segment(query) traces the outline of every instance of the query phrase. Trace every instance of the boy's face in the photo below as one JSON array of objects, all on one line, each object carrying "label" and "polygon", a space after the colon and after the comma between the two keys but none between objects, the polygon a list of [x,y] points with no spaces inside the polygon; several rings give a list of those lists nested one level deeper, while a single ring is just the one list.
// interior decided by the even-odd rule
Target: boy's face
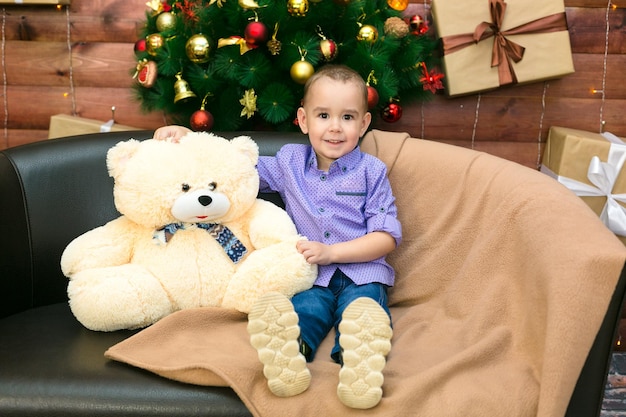
[{"label": "boy's face", "polygon": [[299,125],[303,133],[308,134],[310,142],[317,156],[319,169],[327,170],[332,162],[351,151],[357,146],[359,138],[366,132],[371,120],[371,115],[367,110],[367,105],[364,101],[363,93],[355,83],[338,81],[325,77],[317,80],[309,89],[303,107],[299,108],[297,113]]}]

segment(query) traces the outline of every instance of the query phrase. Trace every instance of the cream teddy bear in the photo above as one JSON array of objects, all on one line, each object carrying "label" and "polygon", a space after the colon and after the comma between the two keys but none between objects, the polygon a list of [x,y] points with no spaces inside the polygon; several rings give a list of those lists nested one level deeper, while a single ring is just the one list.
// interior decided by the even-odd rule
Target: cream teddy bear
[{"label": "cream teddy bear", "polygon": [[279,291],[289,297],[312,286],[318,271],[296,251],[296,243],[301,237],[285,211],[271,203],[257,198],[259,179],[256,167],[259,154],[258,146],[251,138],[242,136],[229,140],[207,133],[190,133],[178,143],[153,140],[120,142],[107,152],[108,173],[114,178],[114,199],[121,216],[76,238],[66,247],[61,260],[62,271],[69,278],[68,293],[70,306],[74,315],[88,329],[104,331],[139,328],[149,325],[177,310],[209,306],[223,307],[248,312],[255,300],[264,292]]}]

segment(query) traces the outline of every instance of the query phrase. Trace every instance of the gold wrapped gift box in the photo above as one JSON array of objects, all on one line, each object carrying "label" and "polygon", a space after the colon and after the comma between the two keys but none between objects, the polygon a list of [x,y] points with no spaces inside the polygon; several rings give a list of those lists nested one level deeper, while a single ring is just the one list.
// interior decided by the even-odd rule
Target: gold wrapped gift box
[{"label": "gold wrapped gift box", "polygon": [[600,134],[579,130],[553,126],[550,129],[542,160],[541,171],[555,178],[578,195],[594,212],[600,216],[605,224],[626,244],[626,234],[624,222],[626,222],[626,204],[622,200],[626,201],[626,170],[622,169],[626,156],[626,145],[621,143],[622,139],[610,134]]},{"label": "gold wrapped gift box", "polygon": [[[570,41],[563,0],[469,0],[432,0],[432,11],[435,27],[444,47],[443,68],[447,95],[456,96],[490,90],[512,83],[522,84],[560,77],[574,72]],[[503,35],[494,37],[493,21],[500,22],[497,32]],[[500,65],[492,66],[492,51],[500,62]],[[522,53],[522,59],[515,63],[514,58],[516,53]],[[492,9],[499,12],[494,20]],[[504,44],[503,48],[497,48],[499,44]]]},{"label": "gold wrapped gift box", "polygon": [[63,114],[59,114],[51,116],[48,137],[50,139],[62,137],[111,131],[125,131],[140,130],[142,129],[134,127],[113,123],[111,119],[107,122]]}]

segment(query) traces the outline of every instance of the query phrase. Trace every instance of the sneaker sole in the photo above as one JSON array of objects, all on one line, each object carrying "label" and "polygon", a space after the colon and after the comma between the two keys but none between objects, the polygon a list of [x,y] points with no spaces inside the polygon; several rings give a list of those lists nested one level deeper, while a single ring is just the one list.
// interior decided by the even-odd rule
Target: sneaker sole
[{"label": "sneaker sole", "polygon": [[300,333],[300,329],[298,325],[298,317],[289,299],[279,293],[268,293],[261,297],[254,305],[249,313],[247,328],[252,346],[257,350],[259,359],[264,366],[263,372],[271,392],[280,397],[288,397],[297,395],[305,391],[309,387],[311,376],[306,364],[306,358],[300,353],[298,340]]},{"label": "sneaker sole", "polygon": [[386,363],[386,356],[391,348],[392,331],[389,317],[382,307],[371,298],[358,298],[345,309],[339,328],[341,334],[340,342],[343,352],[343,365],[339,374],[339,383],[337,389],[338,397],[343,404],[351,408],[366,409],[376,406],[382,398],[382,387],[384,380],[382,371]]}]

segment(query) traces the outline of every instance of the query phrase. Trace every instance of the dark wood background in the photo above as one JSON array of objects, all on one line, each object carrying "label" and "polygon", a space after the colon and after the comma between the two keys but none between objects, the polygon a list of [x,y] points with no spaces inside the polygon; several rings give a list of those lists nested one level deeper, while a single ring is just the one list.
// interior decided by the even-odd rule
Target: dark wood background
[{"label": "dark wood background", "polygon": [[[143,114],[133,97],[131,71],[136,62],[133,49],[147,12],[146,0],[72,0],[71,6],[3,6],[0,11],[2,22],[2,42],[0,52],[0,80],[3,90],[0,102],[0,149],[47,138],[50,115],[62,113],[105,121],[111,119],[111,107],[116,106],[115,119],[117,123],[151,130],[168,122],[162,113]],[[576,72],[561,79],[520,86],[503,87],[495,91],[452,99],[439,94],[430,102],[405,106],[402,119],[393,125],[381,121],[374,127],[385,130],[406,131],[413,136],[451,143],[491,153],[536,169],[550,126],[563,126],[597,132],[603,129],[626,137],[626,44],[625,40],[626,0],[612,0],[613,8],[607,0],[565,0],[575,68]],[[429,14],[429,1],[413,0],[406,14]],[[609,20],[608,53],[605,60],[605,47]],[[603,78],[605,82],[604,94],[592,90],[602,90]]]}]

